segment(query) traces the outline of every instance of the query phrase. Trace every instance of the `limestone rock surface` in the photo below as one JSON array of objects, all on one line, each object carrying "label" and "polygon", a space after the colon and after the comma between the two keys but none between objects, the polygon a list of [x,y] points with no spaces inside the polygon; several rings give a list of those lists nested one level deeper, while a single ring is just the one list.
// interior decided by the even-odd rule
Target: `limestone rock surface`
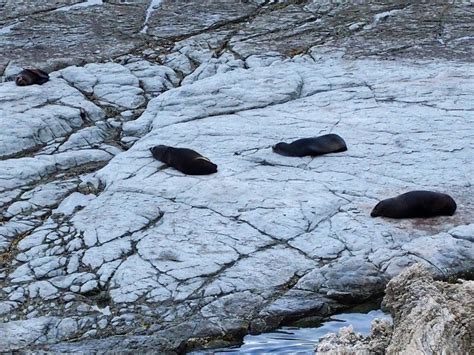
[{"label": "limestone rock surface", "polygon": [[[440,278],[472,271],[474,256],[473,192],[474,80],[470,31],[473,21],[472,6],[466,2],[422,4],[408,1],[381,2],[355,8],[347,2],[333,2],[324,8],[319,1],[241,1],[238,6],[227,1],[55,1],[44,3],[0,1],[0,252],[0,351],[32,350],[71,351],[131,350],[182,351],[190,339],[239,338],[246,332],[270,330],[284,320],[311,313],[325,315],[382,293],[388,281],[412,263],[422,263]],[[451,194],[459,205],[455,216],[424,220],[370,219],[369,212],[379,200],[414,189],[429,189]],[[148,148],[160,144],[190,147],[218,164],[219,172],[211,176],[186,176],[153,159]],[[293,158],[275,155],[270,148],[274,143],[335,132],[346,140],[349,151],[313,158]],[[49,71],[51,80],[42,86],[16,87],[11,79],[25,66],[37,66]]]}]

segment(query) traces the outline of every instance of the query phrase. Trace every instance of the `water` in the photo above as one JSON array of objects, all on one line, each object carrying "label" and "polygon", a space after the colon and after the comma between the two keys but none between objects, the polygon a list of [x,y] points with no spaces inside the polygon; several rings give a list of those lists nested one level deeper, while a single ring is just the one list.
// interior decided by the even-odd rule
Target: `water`
[{"label": "water", "polygon": [[336,315],[323,322],[318,326],[308,327],[303,327],[287,326],[279,328],[275,331],[258,335],[247,335],[243,340],[243,345],[224,349],[204,350],[192,352],[193,355],[216,354],[222,355],[227,354],[260,354],[264,353],[293,354],[314,354],[314,349],[320,338],[329,333],[337,333],[340,328],[352,325],[354,331],[366,335],[370,334],[371,323],[374,318],[385,319],[391,319],[390,315],[385,313],[380,310],[373,310],[366,313],[344,313]]}]

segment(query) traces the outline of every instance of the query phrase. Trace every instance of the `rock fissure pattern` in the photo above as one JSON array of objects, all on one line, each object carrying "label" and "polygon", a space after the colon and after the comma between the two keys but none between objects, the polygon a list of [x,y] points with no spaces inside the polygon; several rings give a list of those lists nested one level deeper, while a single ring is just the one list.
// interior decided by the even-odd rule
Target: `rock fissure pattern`
[{"label": "rock fissure pattern", "polygon": [[[474,81],[469,40],[473,9],[466,3],[424,5],[403,0],[390,5],[375,1],[357,8],[345,3],[324,7],[317,1],[254,1],[231,6],[228,1],[196,2],[186,7],[166,0],[151,12],[142,34],[148,2],[131,4],[70,2],[88,6],[65,8],[64,0],[43,8],[0,6],[0,43],[6,49],[0,57],[6,81],[22,65],[44,65],[52,69],[51,81],[41,86],[17,87],[10,80],[0,84],[0,318],[0,350],[47,349],[56,351],[132,349],[177,350],[191,338],[210,338],[270,329],[284,319],[312,312],[328,314],[350,302],[357,302],[380,294],[389,280],[410,264],[420,261],[441,277],[472,270],[474,230],[472,161]],[[368,217],[377,200],[421,187],[450,193],[459,204],[455,216],[427,220],[393,221]],[[219,165],[219,173],[206,177],[186,176],[153,159],[148,149],[157,144],[193,147]],[[312,158],[290,158],[274,154],[270,147],[277,142],[330,133],[341,134],[349,145],[347,152]],[[48,22],[67,27],[64,37],[50,36]],[[31,31],[35,40],[28,44],[25,39]],[[15,17],[23,19],[7,31]]]}]

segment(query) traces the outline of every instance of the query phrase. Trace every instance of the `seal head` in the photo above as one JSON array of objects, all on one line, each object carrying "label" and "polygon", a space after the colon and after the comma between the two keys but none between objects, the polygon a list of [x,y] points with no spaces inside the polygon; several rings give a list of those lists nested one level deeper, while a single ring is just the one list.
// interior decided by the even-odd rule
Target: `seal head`
[{"label": "seal head", "polygon": [[49,80],[49,75],[45,72],[39,69],[35,69],[31,68],[29,69],[25,69],[20,72],[17,76],[15,80],[17,86],[24,86],[36,84],[41,85],[45,83]]},{"label": "seal head", "polygon": [[167,164],[166,162],[166,158],[165,157],[170,147],[165,145],[160,145],[150,148],[150,150],[154,158],[163,162]]}]

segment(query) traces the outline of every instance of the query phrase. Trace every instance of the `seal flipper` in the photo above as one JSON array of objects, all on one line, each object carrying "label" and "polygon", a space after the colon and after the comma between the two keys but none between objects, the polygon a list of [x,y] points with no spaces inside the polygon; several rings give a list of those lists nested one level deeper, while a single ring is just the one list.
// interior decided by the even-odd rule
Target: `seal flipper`
[{"label": "seal flipper", "polygon": [[206,157],[201,156],[193,159],[189,161],[183,163],[179,170],[186,174],[191,175],[207,175],[212,174],[217,172],[217,165],[213,163]]}]

